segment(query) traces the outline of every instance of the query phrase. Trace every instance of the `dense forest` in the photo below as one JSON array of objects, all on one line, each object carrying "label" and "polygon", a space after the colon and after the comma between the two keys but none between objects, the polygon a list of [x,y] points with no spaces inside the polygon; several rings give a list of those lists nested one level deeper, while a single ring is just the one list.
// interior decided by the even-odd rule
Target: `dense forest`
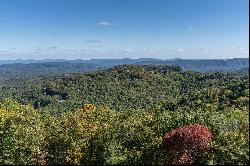
[{"label": "dense forest", "polygon": [[[176,63],[172,66],[148,62],[148,65],[138,64],[126,64],[115,66],[88,66],[84,64],[65,63],[57,65],[53,63],[37,64],[13,64],[0,66],[0,154],[0,164],[83,164],[87,165],[98,164],[104,165],[114,164],[136,165],[141,164],[145,165],[152,164],[158,165],[169,164],[170,158],[178,159],[178,156],[168,153],[171,145],[164,143],[164,138],[176,132],[184,130],[183,139],[190,139],[190,134],[185,134],[188,125],[197,124],[205,126],[209,131],[209,139],[208,150],[199,152],[193,149],[189,150],[190,164],[249,164],[249,86],[248,63],[241,66],[238,60],[227,62],[227,67],[221,62],[216,63],[212,61],[198,61],[190,67],[184,67],[182,60],[177,60],[181,67]],[[177,152],[180,146],[175,145],[172,151]],[[173,141],[181,144],[176,136]],[[209,66],[211,62],[215,66]],[[183,151],[186,155],[185,147]]]}]

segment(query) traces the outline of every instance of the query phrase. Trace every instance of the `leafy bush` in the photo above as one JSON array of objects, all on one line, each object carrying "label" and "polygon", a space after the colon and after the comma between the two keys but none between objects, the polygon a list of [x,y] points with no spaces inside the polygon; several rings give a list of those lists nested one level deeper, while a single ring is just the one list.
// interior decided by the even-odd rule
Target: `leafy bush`
[{"label": "leafy bush", "polygon": [[205,160],[199,160],[202,158],[197,159],[197,156],[202,154],[202,157],[208,151],[210,147],[210,143],[212,139],[212,135],[208,128],[205,126],[197,124],[191,124],[181,128],[175,129],[165,135],[163,139],[164,145],[166,151],[167,157],[166,155],[167,163],[168,164],[184,164],[203,163],[207,163],[203,161]]},{"label": "leafy bush", "polygon": [[44,155],[42,145],[44,142],[44,134],[43,127],[40,120],[38,112],[29,106],[23,106],[14,101],[9,99],[2,100],[0,107],[0,155],[0,164],[19,164],[23,165],[28,164],[44,164]]}]

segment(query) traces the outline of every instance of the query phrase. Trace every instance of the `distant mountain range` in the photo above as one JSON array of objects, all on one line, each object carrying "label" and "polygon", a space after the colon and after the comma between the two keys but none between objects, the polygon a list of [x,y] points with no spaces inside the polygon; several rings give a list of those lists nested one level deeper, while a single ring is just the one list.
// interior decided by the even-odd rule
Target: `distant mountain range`
[{"label": "distant mountain range", "polygon": [[45,59],[41,60],[29,59],[25,60],[21,59],[11,60],[0,60],[0,65],[3,64],[11,64],[20,63],[24,64],[37,63],[57,62],[63,63],[61,62],[78,63],[84,63],[97,64],[101,64],[107,66],[111,65],[128,64],[126,63],[133,64],[138,62],[151,61],[163,61],[162,59],[148,58],[142,58],[136,59],[124,58],[122,59],[92,59],[88,60],[78,59],[73,60],[61,59]]},{"label": "distant mountain range", "polygon": [[96,59],[86,60],[78,59],[74,60],[56,59],[52,59],[36,60],[32,59],[26,60],[19,59],[15,60],[0,60],[0,74],[11,74],[15,73],[16,74],[20,73],[27,74],[58,73],[68,73],[83,72],[107,68],[119,65],[128,64],[154,65],[169,65],[180,66],[184,70],[190,70],[202,72],[215,71],[242,71],[246,72],[249,68],[249,58],[220,59],[206,59],[208,60],[200,59],[170,59],[166,60],[150,58],[145,58],[135,59],[125,58],[123,59]]}]

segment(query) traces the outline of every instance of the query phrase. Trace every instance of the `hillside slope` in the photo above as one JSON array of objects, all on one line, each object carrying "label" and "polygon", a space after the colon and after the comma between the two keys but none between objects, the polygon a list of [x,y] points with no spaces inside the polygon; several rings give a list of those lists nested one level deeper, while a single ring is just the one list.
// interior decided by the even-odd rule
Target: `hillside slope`
[{"label": "hillside slope", "polygon": [[[199,107],[203,107],[208,103],[219,106],[218,109],[222,108],[226,105],[233,104],[239,96],[247,96],[248,76],[222,73],[203,73],[188,71],[182,71],[180,67],[173,67],[165,65],[159,66],[137,65],[123,65],[114,67],[109,69],[86,73],[80,73],[64,74],[59,76],[49,77],[33,77],[29,79],[24,79],[20,81],[13,80],[13,83],[2,82],[0,92],[0,96],[5,97],[13,97],[25,104],[29,103],[33,104],[35,108],[54,108],[62,111],[71,110],[81,106],[86,103],[92,103],[96,105],[104,105],[116,110],[121,111],[127,109],[133,109],[144,108],[146,109],[161,108],[172,110],[183,108],[190,109]],[[229,91],[227,96],[223,96],[224,91]],[[228,99],[228,102],[223,101]]]}]

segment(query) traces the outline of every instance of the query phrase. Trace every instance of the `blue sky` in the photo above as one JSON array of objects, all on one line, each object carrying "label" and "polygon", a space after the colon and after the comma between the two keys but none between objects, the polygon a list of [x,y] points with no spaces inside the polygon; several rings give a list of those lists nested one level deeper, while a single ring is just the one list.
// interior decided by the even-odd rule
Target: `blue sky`
[{"label": "blue sky", "polygon": [[180,58],[189,59],[200,58],[198,59],[248,57],[249,55],[249,0],[0,0],[0,59],[31,59],[63,58],[70,59],[113,58],[156,58],[167,59]]}]

